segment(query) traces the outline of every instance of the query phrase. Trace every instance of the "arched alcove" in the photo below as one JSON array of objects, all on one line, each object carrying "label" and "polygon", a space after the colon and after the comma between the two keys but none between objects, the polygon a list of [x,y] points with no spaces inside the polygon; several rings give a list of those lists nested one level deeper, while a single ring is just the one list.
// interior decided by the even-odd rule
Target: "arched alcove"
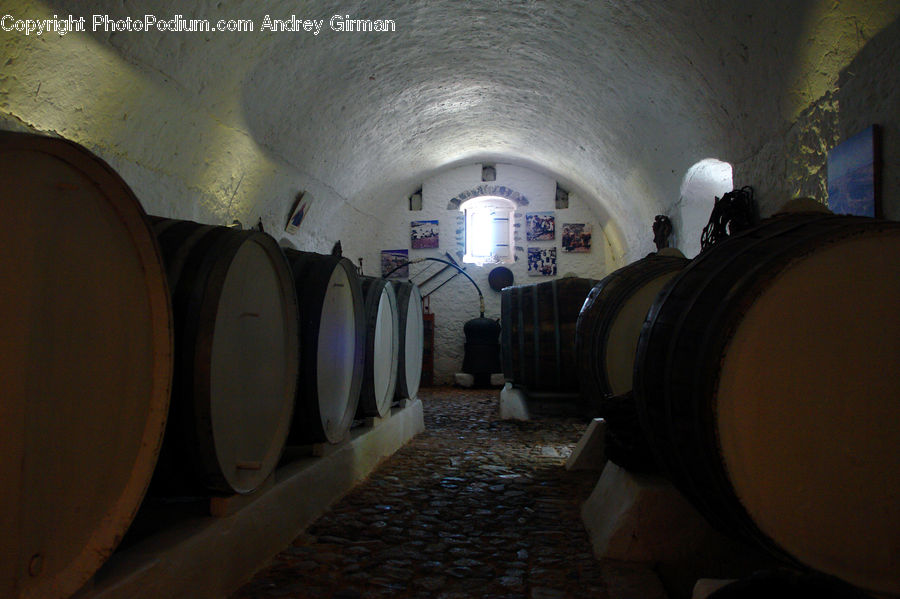
[{"label": "arched alcove", "polygon": [[701,232],[708,221],[716,199],[733,189],[733,172],[731,164],[714,158],[708,158],[698,162],[688,169],[682,181],[677,211],[670,217],[673,223],[675,236],[674,243],[688,257],[694,257],[699,253]]}]

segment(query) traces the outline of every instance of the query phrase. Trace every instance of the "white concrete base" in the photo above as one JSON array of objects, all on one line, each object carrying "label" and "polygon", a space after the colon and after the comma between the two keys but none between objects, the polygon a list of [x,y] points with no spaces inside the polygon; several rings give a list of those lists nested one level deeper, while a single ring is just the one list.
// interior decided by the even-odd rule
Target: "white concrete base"
[{"label": "white concrete base", "polygon": [[500,419],[529,420],[530,418],[526,400],[526,396],[523,391],[517,388],[513,387],[510,383],[506,383],[500,393]]},{"label": "white concrete base", "polygon": [[326,456],[301,458],[277,469],[273,486],[255,495],[255,499],[235,512],[224,517],[195,518],[163,531],[113,556],[88,585],[76,595],[77,599],[163,599],[168,598],[219,599],[232,593],[280,551],[287,547],[299,534],[331,505],[371,472],[382,461],[424,429],[423,407],[421,400],[412,400],[404,407],[394,409],[392,416],[373,428],[354,431],[348,440]]},{"label": "white concrete base", "polygon": [[454,381],[456,385],[461,386],[466,388],[470,388],[474,386],[474,375],[467,373],[454,373]]},{"label": "white concrete base", "polygon": [[[454,382],[457,386],[461,386],[467,388],[472,388],[475,384],[475,376],[469,373],[454,373]],[[494,373],[490,375],[490,386],[497,387],[502,387],[505,382],[505,377],[503,373]]]},{"label": "white concrete base", "polygon": [[592,470],[601,471],[606,463],[604,438],[606,429],[606,421],[601,418],[594,418],[576,445],[565,466],[567,470]]},{"label": "white concrete base", "polygon": [[582,518],[591,539],[595,555],[599,558],[607,558],[631,561],[676,563],[690,556],[718,535],[702,517],[668,481],[661,477],[633,474],[611,462],[606,465],[594,490],[582,507]]}]

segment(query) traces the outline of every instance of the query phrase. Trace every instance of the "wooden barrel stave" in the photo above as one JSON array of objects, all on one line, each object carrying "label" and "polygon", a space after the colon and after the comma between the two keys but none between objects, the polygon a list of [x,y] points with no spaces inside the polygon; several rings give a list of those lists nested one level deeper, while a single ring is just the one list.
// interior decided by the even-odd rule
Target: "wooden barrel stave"
[{"label": "wooden barrel stave", "polygon": [[[512,337],[512,327],[501,325],[500,343],[501,363],[501,367],[506,381],[512,381],[513,366]],[[513,303],[512,293],[507,292],[508,288],[504,288],[501,292],[501,323],[508,323],[512,317]]]},{"label": "wooden barrel stave", "polygon": [[0,193],[0,215],[14,226],[4,235],[9,249],[0,260],[0,271],[6,284],[0,303],[7,333],[0,342],[0,376],[5,384],[0,409],[0,478],[4,486],[0,494],[0,594],[4,597],[69,596],[82,586],[109,556],[134,518],[155,467],[165,424],[172,374],[172,331],[168,289],[159,250],[139,202],[124,181],[104,162],[76,143],[34,135],[0,132],[0,165],[5,191]]},{"label": "wooden barrel stave", "polygon": [[[841,368],[837,365],[822,370],[806,356],[817,344],[797,345],[811,331],[832,352],[824,362],[847,360],[849,371],[837,380],[843,385],[872,360],[859,357],[870,343],[880,347],[899,334],[896,314],[873,289],[899,302],[897,257],[900,232],[896,224],[849,217],[801,214],[777,217],[704,253],[665,289],[650,312],[641,337],[635,368],[635,390],[643,427],[674,482],[711,521],[727,531],[764,546],[786,560],[800,562],[877,592],[898,592],[896,553],[888,547],[899,538],[897,517],[874,518],[886,503],[880,474],[870,475],[860,464],[900,464],[895,438],[883,430],[891,409],[882,397],[899,393],[876,371],[847,391],[865,411],[847,419],[842,396],[816,381]],[[820,324],[836,317],[823,297],[840,299],[843,294],[867,300],[863,310],[884,316],[878,325],[864,325],[857,319],[830,332]],[[812,398],[820,405],[809,423],[793,422],[787,430],[776,420],[759,430],[742,410],[759,403],[758,414],[800,414]],[[826,464],[856,482],[837,492],[824,478],[815,478]],[[758,313],[778,321],[789,333],[774,343],[758,338],[766,323]],[[797,455],[773,457],[788,439],[814,439]],[[742,449],[749,431],[782,440],[762,443],[750,453]],[[853,434],[850,452],[860,452],[860,462],[848,461],[846,451],[833,452],[847,433]],[[749,378],[748,364],[766,364],[778,376]],[[803,509],[789,506],[794,497],[805,498],[812,488],[821,499]],[[836,332],[857,330],[867,330],[867,337],[832,342]],[[896,349],[875,354],[876,363],[887,364],[900,353]],[[855,273],[858,261],[879,275],[860,279]],[[807,531],[800,537],[785,527],[785,516]],[[772,494],[768,479],[787,486],[785,492]],[[875,383],[886,390],[874,396],[865,389]],[[851,250],[869,258],[845,258]],[[807,313],[823,315],[811,324]],[[833,439],[815,437],[826,429]],[[809,457],[810,445],[823,454]],[[792,313],[789,308],[800,303],[805,307]],[[882,409],[888,412],[882,417],[870,416]],[[809,467],[808,477],[795,469]],[[858,349],[845,355],[845,346]]]},{"label": "wooden barrel stave", "polygon": [[564,392],[578,392],[578,373],[575,366],[575,350],[574,343],[577,318],[586,297],[596,280],[569,277],[531,285],[508,287],[501,292],[505,299],[507,310],[501,313],[501,347],[505,379],[533,391]]},{"label": "wooden barrel stave", "polygon": [[349,260],[335,256],[285,249],[285,253],[291,266],[299,302],[301,352],[304,357],[297,394],[297,399],[289,442],[298,445],[323,442],[338,443],[346,437],[357,409],[365,366],[365,310],[361,284],[354,266]]}]

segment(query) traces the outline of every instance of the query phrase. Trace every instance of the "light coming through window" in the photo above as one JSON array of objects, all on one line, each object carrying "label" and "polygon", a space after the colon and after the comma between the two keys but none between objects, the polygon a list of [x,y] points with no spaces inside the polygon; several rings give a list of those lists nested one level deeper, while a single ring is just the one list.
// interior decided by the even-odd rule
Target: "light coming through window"
[{"label": "light coming through window", "polygon": [[507,199],[494,196],[482,196],[465,201],[459,208],[465,213],[466,243],[466,252],[463,258],[463,262],[481,265],[488,263],[510,263],[515,260],[512,249],[513,233],[513,214],[516,204]]}]

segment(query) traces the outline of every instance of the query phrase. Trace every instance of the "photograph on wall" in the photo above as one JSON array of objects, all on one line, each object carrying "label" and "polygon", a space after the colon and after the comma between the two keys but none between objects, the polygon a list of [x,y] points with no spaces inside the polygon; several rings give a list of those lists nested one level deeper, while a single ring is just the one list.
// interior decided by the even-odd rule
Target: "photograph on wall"
[{"label": "photograph on wall", "polygon": [[528,263],[528,276],[555,276],[557,273],[557,266],[556,247],[551,248],[527,247]]},{"label": "photograph on wall", "polygon": [[285,229],[288,234],[292,234],[296,233],[305,216],[308,212],[311,198],[308,194],[301,192],[298,196],[293,205]]},{"label": "photograph on wall", "polygon": [[873,217],[880,216],[880,208],[877,204],[878,199],[876,195],[877,185],[878,146],[877,127],[872,126],[845,141],[828,152],[827,160],[828,182],[828,205],[830,210],[836,214],[844,214]]},{"label": "photograph on wall", "polygon": [[[409,279],[409,268],[407,262],[409,261],[408,250],[404,249],[397,249],[395,250],[382,250],[381,254],[382,272],[382,277],[393,279]],[[402,265],[404,266],[397,268]]]},{"label": "photograph on wall", "polygon": [[439,220],[423,220],[421,221],[411,221],[411,245],[412,249],[427,249],[439,247]]},{"label": "photograph on wall", "polygon": [[549,211],[545,212],[526,213],[526,241],[551,241],[555,239],[555,221],[554,212]]},{"label": "photograph on wall", "polygon": [[561,243],[563,251],[570,252],[590,252],[591,245],[592,225],[581,223],[564,223],[562,226],[562,232]]}]

